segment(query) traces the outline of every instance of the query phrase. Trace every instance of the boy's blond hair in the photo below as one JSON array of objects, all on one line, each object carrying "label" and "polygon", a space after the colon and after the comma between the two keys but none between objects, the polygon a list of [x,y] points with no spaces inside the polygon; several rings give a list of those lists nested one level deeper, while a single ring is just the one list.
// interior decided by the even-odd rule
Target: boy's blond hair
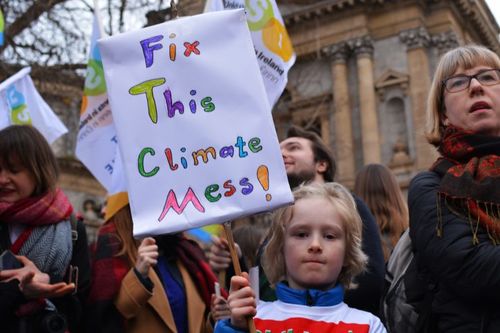
[{"label": "boy's blond hair", "polygon": [[[342,221],[345,235],[346,244],[344,265],[337,279],[346,289],[351,289],[356,286],[353,282],[354,277],[365,270],[368,258],[363,252],[361,248],[362,226],[362,221],[357,211],[354,199],[347,189],[343,186],[334,182],[329,183],[304,185],[299,187],[293,192],[295,201],[302,199],[317,197],[324,198],[330,201],[336,210]],[[286,278],[286,270],[284,254],[284,246],[285,234],[287,225],[293,217],[293,205],[277,210],[273,218],[273,223],[269,232],[270,238],[263,254],[263,265],[264,271],[270,283],[273,285]]]}]

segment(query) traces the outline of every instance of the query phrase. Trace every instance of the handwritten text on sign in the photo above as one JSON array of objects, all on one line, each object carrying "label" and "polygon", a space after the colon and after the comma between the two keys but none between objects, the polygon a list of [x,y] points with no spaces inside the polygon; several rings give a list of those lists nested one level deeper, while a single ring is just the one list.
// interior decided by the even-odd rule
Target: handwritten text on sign
[{"label": "handwritten text on sign", "polygon": [[[124,159],[134,217],[134,234],[173,232],[218,222],[287,204],[291,199],[277,140],[250,38],[243,11],[231,11],[190,17],[151,27],[114,40],[110,38],[100,43],[111,102]],[[235,27],[229,33],[222,20]],[[262,192],[261,196],[249,195]],[[123,71],[126,75],[115,74]]]}]

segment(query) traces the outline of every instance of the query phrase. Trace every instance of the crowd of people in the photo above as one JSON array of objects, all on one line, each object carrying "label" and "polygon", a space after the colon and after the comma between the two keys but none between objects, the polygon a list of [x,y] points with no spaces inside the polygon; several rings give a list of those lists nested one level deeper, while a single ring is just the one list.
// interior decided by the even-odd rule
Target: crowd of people
[{"label": "crowd of people", "polygon": [[274,211],[270,222],[256,227],[240,225],[234,232],[243,271],[258,267],[258,283],[251,283],[248,273],[235,276],[227,239],[215,236],[207,254],[194,240],[181,233],[134,239],[132,231],[132,216],[127,194],[121,193],[108,197],[104,220],[92,247],[88,247],[85,229],[64,193],[57,186],[58,166],[49,144],[34,127],[13,125],[0,131],[0,332],[176,332],[180,333],[231,332],[286,332],[302,330],[312,332],[386,332],[380,306],[385,292],[386,265],[400,237],[408,228],[420,283],[429,305],[419,313],[418,328],[421,332],[496,332],[500,326],[500,303],[495,291],[500,289],[500,194],[500,57],[482,46],[469,45],[454,49],[443,55],[437,67],[429,94],[427,110],[428,121],[427,138],[441,155],[433,165],[412,179],[406,200],[392,171],[384,165],[365,165],[356,176],[353,192],[335,181],[336,166],[332,151],[315,132],[292,126],[280,146],[289,184],[293,191],[294,204]]}]

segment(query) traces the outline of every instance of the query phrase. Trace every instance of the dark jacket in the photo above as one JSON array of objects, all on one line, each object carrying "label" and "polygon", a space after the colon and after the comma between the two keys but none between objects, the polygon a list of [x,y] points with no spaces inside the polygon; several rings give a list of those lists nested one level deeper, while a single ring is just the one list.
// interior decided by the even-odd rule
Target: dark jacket
[{"label": "dark jacket", "polygon": [[486,232],[479,226],[478,233],[479,245],[473,245],[472,238],[471,224],[467,219],[459,217],[450,211],[442,199],[439,203],[442,220],[442,238],[438,237],[436,231],[438,224],[438,211],[437,190],[441,180],[439,174],[432,172],[424,172],[419,174],[411,181],[408,198],[410,218],[410,235],[415,251],[419,273],[428,276],[436,286],[432,304],[432,313],[440,332],[452,332],[456,333],[467,332],[498,332],[500,328],[500,246],[494,246],[489,239]]},{"label": "dark jacket", "polygon": [[357,209],[363,223],[362,240],[362,249],[369,259],[366,272],[358,276],[355,280],[358,284],[358,288],[351,290],[347,290],[345,294],[345,303],[354,308],[370,312],[376,316],[380,316],[380,302],[383,290],[385,270],[385,266],[379,230],[374,217],[364,202],[359,198],[353,194],[356,203]]},{"label": "dark jacket", "polygon": [[62,297],[51,299],[57,308],[66,318],[70,332],[73,333],[84,332],[84,323],[85,323],[83,310],[89,292],[91,275],[90,257],[86,231],[83,221],[79,220],[76,223],[77,238],[73,243],[73,250],[70,264],[73,268],[77,267],[77,273],[73,273],[72,281],[69,281],[69,271],[66,275],[65,282],[77,282],[77,292],[74,294],[69,294]]},{"label": "dark jacket", "polygon": [[[83,306],[90,284],[90,262],[87,243],[86,231],[83,222],[79,221],[76,228],[79,238],[75,241],[70,264],[78,267],[79,272],[77,293],[74,295],[70,294],[49,300],[57,307],[59,313],[63,315],[69,326],[71,333],[82,332],[83,317]],[[2,324],[1,332],[23,332],[19,325],[19,317],[15,316],[15,312],[20,305],[28,301],[18,287],[19,281],[15,280],[7,283],[0,283],[0,321]],[[50,321],[46,318],[53,317],[53,312],[42,312],[27,318],[23,318],[27,327],[24,331],[35,332],[42,331],[43,321]],[[7,226],[0,226],[0,253],[4,249],[10,247],[10,242],[7,238]]]},{"label": "dark jacket", "polygon": [[[351,307],[361,310],[370,312],[379,317],[380,302],[384,283],[385,266],[378,227],[373,216],[364,202],[353,194],[356,203],[357,209],[363,223],[362,245],[363,252],[367,255],[369,259],[366,272],[356,277],[355,281],[358,285],[357,289],[347,290],[345,294],[345,303]],[[263,273],[263,269],[260,267],[261,276],[260,277],[260,296],[261,300],[270,301],[276,300],[274,292],[269,285],[269,283]],[[262,254],[260,250],[258,255]],[[260,255],[257,261],[260,261]]]}]

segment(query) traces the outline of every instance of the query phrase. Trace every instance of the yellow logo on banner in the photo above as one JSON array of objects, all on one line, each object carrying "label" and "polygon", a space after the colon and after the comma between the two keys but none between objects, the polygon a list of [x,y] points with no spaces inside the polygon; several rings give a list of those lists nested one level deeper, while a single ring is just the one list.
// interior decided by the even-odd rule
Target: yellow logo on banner
[{"label": "yellow logo on banner", "polygon": [[247,20],[250,31],[257,31],[262,30],[262,36],[264,44],[269,50],[280,57],[287,63],[293,55],[293,50],[291,42],[287,32],[284,26],[275,16],[272,3],[268,0],[256,0],[258,1],[245,0],[245,6],[248,11]]},{"label": "yellow logo on banner", "polygon": [[293,54],[293,50],[291,42],[285,28],[281,23],[281,22],[274,18],[271,18],[268,23],[263,30],[263,39],[264,43],[269,50],[274,53],[281,57],[285,62],[289,61]]}]

